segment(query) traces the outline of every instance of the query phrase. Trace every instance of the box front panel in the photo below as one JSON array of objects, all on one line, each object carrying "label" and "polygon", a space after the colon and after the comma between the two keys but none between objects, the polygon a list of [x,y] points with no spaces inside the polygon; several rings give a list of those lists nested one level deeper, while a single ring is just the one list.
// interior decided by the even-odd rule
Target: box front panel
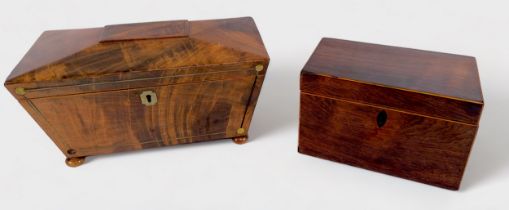
[{"label": "box front panel", "polygon": [[67,156],[85,156],[177,144],[232,137],[237,135],[236,131],[241,125],[254,81],[255,76],[247,76],[233,80],[222,80],[183,84],[81,94],[30,99],[33,106],[50,127],[53,132],[51,136]]},{"label": "box front panel", "polygon": [[364,168],[421,182],[451,189],[458,189],[476,132],[477,126],[426,117],[378,107],[302,93],[301,101],[299,137],[299,152]]}]

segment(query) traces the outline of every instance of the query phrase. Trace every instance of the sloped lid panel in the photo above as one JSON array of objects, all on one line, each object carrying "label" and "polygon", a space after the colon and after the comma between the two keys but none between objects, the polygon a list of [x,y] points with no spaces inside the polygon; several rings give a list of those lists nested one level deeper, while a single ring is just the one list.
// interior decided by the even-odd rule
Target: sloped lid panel
[{"label": "sloped lid panel", "polygon": [[[267,54],[256,29],[246,29],[246,27],[256,27],[251,18],[235,18],[224,20],[197,21],[195,29],[195,21],[175,21],[116,26],[106,29],[89,29],[79,30],[83,33],[92,34],[86,44],[81,44],[73,50],[56,50],[62,52],[50,59],[41,59],[37,64],[27,65],[18,65],[16,74],[11,75],[6,83],[18,83],[42,81],[56,81],[64,79],[96,76],[137,71],[166,70],[170,71],[178,68],[213,65],[225,65],[246,62],[269,60]],[[44,35],[58,37],[53,39],[68,42],[81,42],[83,37],[72,30]],[[19,64],[26,62],[36,56],[33,52],[40,52],[44,53],[51,44],[37,42],[34,47]],[[55,44],[55,48],[67,48],[67,46]],[[230,27],[225,27],[217,22],[227,23]],[[171,27],[163,27],[170,23],[177,24]],[[145,32],[138,28],[144,28],[152,32]],[[151,34],[149,39],[144,38],[146,34]],[[44,38],[43,42],[49,38]]]},{"label": "sloped lid panel", "polygon": [[89,29],[65,30],[59,30],[47,31],[43,33],[14,69],[8,77],[6,81],[13,81],[15,78],[22,77],[17,80],[26,81],[35,81],[38,79],[31,73],[34,71],[49,64],[57,62],[63,58],[77,53],[87,48],[94,46],[100,40],[103,29],[101,28],[93,28]]},{"label": "sloped lid panel", "polygon": [[191,35],[193,39],[196,39],[207,43],[219,45],[246,53],[259,56],[260,57],[269,58],[258,30],[253,19],[249,17],[244,18],[213,20],[193,21],[191,29]]}]

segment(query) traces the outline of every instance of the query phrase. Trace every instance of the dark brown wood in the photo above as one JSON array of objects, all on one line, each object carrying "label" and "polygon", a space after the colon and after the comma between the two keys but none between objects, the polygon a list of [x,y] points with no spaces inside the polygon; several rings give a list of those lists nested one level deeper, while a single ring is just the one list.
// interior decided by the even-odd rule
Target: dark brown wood
[{"label": "dark brown wood", "polygon": [[[477,126],[430,118],[375,106],[302,93],[301,98],[301,118],[299,146],[300,152],[361,167],[452,189],[458,188],[476,131]],[[380,128],[377,123],[377,115],[381,112],[387,112],[387,122]]]},{"label": "dark brown wood", "polygon": [[390,107],[407,112],[419,114],[442,119],[446,119],[471,124],[478,124],[483,106],[482,102],[463,100],[457,100],[445,97],[400,89],[391,87],[360,82],[342,78],[335,78],[303,72],[301,79],[301,90],[303,91],[334,98],[339,98],[352,101],[356,101],[368,104],[374,104],[385,107]]},{"label": "dark brown wood", "polygon": [[[252,18],[234,18],[230,19],[199,21],[174,21],[108,26],[104,28],[54,31],[45,32],[9,76],[5,85],[66,156],[68,165],[79,166],[86,156],[229,138],[235,139],[240,138],[247,140],[249,125],[269,61],[267,54]],[[57,44],[69,42],[70,46]]]},{"label": "dark brown wood", "polygon": [[143,39],[166,38],[187,37],[189,34],[189,22],[186,20],[179,20],[177,21],[163,21],[159,22],[139,23],[131,24],[109,25],[105,26],[102,36],[101,42],[116,41],[121,41]]},{"label": "dark brown wood", "polygon": [[302,71],[301,78],[301,90],[299,140],[299,152],[310,155],[409,179],[449,189],[455,190],[459,188],[468,158],[477,131],[483,103],[475,61],[470,57],[378,45],[331,39],[323,39]]},{"label": "dark brown wood", "polygon": [[327,38],[323,38],[303,70],[307,72],[358,81],[418,92],[478,102],[482,102],[482,93],[480,87],[480,82],[477,70],[476,61],[474,57],[435,52],[365,43]]}]

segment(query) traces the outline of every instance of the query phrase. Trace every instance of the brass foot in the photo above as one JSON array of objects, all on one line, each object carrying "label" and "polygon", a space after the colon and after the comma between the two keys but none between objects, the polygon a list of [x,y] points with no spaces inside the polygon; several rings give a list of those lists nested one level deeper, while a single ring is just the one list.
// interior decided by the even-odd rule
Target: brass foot
[{"label": "brass foot", "polygon": [[243,144],[247,143],[248,138],[246,137],[248,136],[244,136],[240,137],[235,137],[232,139],[234,143],[238,144],[241,145],[239,144]]},{"label": "brass foot", "polygon": [[81,165],[85,162],[85,157],[73,157],[71,158],[66,158],[65,162],[67,166],[72,167],[77,167]]}]

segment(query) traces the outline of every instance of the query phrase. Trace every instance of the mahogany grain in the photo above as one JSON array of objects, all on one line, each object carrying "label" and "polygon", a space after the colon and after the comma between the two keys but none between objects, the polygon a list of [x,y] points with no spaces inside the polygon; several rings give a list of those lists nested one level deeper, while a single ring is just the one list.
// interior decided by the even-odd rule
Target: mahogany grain
[{"label": "mahogany grain", "polygon": [[299,152],[310,155],[437,186],[455,190],[459,189],[461,181],[476,134],[484,102],[483,102],[475,58],[464,56],[356,42],[327,38],[323,38],[302,71],[300,87],[301,91],[299,130]]}]

